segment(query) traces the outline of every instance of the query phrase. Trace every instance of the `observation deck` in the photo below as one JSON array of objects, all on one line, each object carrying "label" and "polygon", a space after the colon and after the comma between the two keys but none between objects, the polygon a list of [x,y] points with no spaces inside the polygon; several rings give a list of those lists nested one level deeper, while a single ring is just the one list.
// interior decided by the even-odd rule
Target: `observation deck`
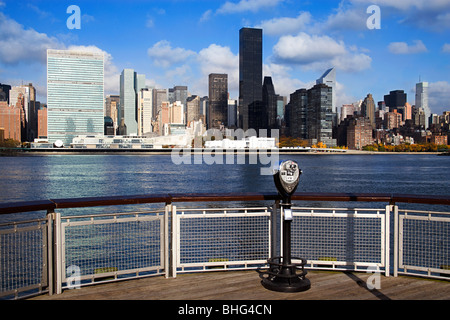
[{"label": "observation deck", "polygon": [[257,271],[267,267],[267,260],[282,253],[280,237],[282,233],[283,210],[280,195],[255,193],[232,194],[171,194],[62,199],[0,204],[0,214],[5,222],[0,225],[0,269],[2,273],[0,299],[76,300],[142,300],[285,300],[377,300],[414,299],[421,300],[450,299],[449,235],[450,227],[450,196],[384,194],[312,193],[297,193],[292,196],[292,254],[306,258],[307,277],[311,282],[311,290],[294,293],[274,292],[263,288]]}]

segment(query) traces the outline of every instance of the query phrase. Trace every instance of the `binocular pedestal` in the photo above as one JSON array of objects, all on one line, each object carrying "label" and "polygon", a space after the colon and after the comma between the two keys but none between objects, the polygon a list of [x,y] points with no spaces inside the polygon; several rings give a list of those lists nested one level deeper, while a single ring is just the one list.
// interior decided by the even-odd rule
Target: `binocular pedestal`
[{"label": "binocular pedestal", "polygon": [[[299,292],[309,290],[311,285],[310,282],[306,277],[307,272],[304,270],[304,266],[307,262],[306,259],[291,257],[291,226],[292,220],[286,220],[286,216],[283,222],[283,256],[279,257],[274,257],[268,260],[269,267],[268,271],[260,272],[261,282],[265,288],[273,291],[284,292]],[[290,210],[290,200],[289,203],[284,203],[285,209]],[[299,263],[292,263],[292,259],[302,261]]]}]

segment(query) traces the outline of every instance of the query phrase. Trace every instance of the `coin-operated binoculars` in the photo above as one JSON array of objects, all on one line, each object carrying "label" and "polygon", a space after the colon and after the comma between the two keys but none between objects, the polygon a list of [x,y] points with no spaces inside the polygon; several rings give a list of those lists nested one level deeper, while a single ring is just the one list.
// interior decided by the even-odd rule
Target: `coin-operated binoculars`
[{"label": "coin-operated binoculars", "polygon": [[[265,288],[273,291],[284,292],[296,292],[305,291],[310,288],[310,281],[305,277],[307,272],[303,269],[306,263],[306,259],[291,257],[291,225],[293,218],[291,207],[291,197],[297,188],[300,176],[302,172],[296,162],[291,160],[281,162],[274,172],[274,181],[278,191],[282,198],[281,204],[283,215],[283,234],[282,236],[283,252],[281,257],[273,257],[268,260],[269,268],[266,272],[260,272],[261,282]],[[292,263],[291,259],[301,260],[301,263]],[[297,269],[302,272],[297,273]]]}]

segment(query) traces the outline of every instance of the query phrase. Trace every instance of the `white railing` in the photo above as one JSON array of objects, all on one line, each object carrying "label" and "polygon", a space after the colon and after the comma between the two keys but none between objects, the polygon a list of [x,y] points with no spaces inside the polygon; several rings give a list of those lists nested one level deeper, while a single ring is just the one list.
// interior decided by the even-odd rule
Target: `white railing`
[{"label": "white railing", "polygon": [[395,224],[394,226],[395,238],[394,276],[400,273],[444,279],[449,279],[450,275],[450,261],[449,257],[450,251],[449,239],[450,233],[450,212],[423,211],[415,210],[399,210],[396,207],[395,214]]},{"label": "white railing", "polygon": [[380,269],[384,268],[387,277],[389,273],[389,226],[390,206],[387,206],[383,209],[317,208],[311,208],[293,207],[292,244],[292,255],[300,257],[305,257],[307,261],[306,268],[330,268],[338,270],[347,270],[351,269],[356,271],[360,268],[376,267]]},{"label": "white railing", "polygon": [[[0,224],[0,297],[18,298],[29,294],[60,293],[65,289],[94,284],[148,276],[176,277],[177,273],[266,268],[267,260],[283,252],[281,246],[283,211],[277,199],[271,206],[228,208],[181,208],[168,201],[162,209],[134,212],[64,216],[49,209],[46,219]],[[450,212],[399,210],[397,205],[389,204],[381,208],[348,208],[292,207],[291,246],[292,256],[307,259],[306,268],[315,269],[366,271],[370,268],[384,270],[385,276],[405,274],[450,280],[449,251]],[[183,195],[178,198],[185,201],[190,199]],[[120,199],[121,204],[129,199]]]},{"label": "white railing", "polygon": [[233,269],[247,269],[259,267],[265,264],[270,256],[271,240],[271,213],[267,207],[249,208],[198,209],[181,209],[178,213],[175,205],[172,209],[173,233],[173,243],[175,244],[173,252],[174,267],[173,276],[178,272],[188,272]]}]

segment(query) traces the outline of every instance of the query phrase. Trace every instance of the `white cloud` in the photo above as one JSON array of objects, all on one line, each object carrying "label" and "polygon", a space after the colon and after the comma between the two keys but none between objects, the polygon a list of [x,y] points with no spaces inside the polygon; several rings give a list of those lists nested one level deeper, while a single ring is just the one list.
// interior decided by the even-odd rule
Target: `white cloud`
[{"label": "white cloud", "polygon": [[277,63],[299,65],[307,69],[318,70],[322,70],[331,66],[339,70],[351,72],[364,70],[370,68],[372,59],[367,55],[363,53],[358,53],[355,47],[347,48],[344,42],[335,40],[327,36],[309,35],[302,32],[295,36],[285,36],[281,37],[273,49],[274,55],[273,59]]},{"label": "white cloud", "polygon": [[207,10],[207,11],[203,13],[200,19],[200,22],[204,22],[209,20],[211,17],[213,13],[213,11],[211,10]]},{"label": "white cloud", "polygon": [[450,83],[446,81],[438,81],[436,82],[429,83],[429,102],[432,113],[441,114],[445,111],[450,111]]},{"label": "white cloud", "polygon": [[391,53],[398,54],[413,54],[427,52],[427,48],[426,47],[421,40],[414,40],[414,45],[409,45],[405,42],[393,42],[389,44],[388,48]]},{"label": "white cloud", "polygon": [[277,6],[279,3],[285,0],[242,0],[237,3],[231,2],[228,1],[217,10],[218,14],[241,13],[250,11],[251,12],[257,12],[263,8],[269,8]]},{"label": "white cloud", "polygon": [[172,48],[171,44],[166,40],[162,40],[153,45],[153,47],[149,48],[147,52],[149,57],[152,58],[155,64],[167,68],[175,64],[183,62],[187,60],[191,56],[195,55],[195,52],[181,48]]},{"label": "white cloud", "polygon": [[446,43],[447,44],[444,44],[442,48],[442,52],[446,53],[450,53],[450,44]]},{"label": "white cloud", "polygon": [[50,48],[55,49],[64,49],[64,44],[54,37],[49,37],[47,34],[38,32],[33,29],[25,29],[24,26],[9,18],[0,12],[0,62],[7,64],[13,64],[35,62],[46,63],[46,50]]},{"label": "white cloud", "polygon": [[210,46],[201,50],[200,51],[197,56],[197,61],[199,65],[202,77],[197,86],[207,88],[208,75],[211,73],[226,73],[228,76],[228,84],[230,92],[236,92],[239,88],[239,56],[232,53],[231,48],[222,46],[215,44],[211,44]]},{"label": "white cloud", "polygon": [[307,25],[311,22],[311,14],[308,12],[300,12],[298,16],[294,18],[286,17],[279,18],[275,18],[270,20],[262,21],[258,27],[264,29],[264,34],[271,35],[291,34],[296,33],[305,29]]},{"label": "white cloud", "polygon": [[272,78],[276,93],[287,97],[289,101],[290,94],[301,88],[310,88],[315,84],[315,80],[314,82],[305,83],[298,79],[296,79],[291,76],[292,68],[288,66],[274,63],[270,63],[268,64],[264,64],[263,69],[264,76],[268,76],[272,77]]}]

